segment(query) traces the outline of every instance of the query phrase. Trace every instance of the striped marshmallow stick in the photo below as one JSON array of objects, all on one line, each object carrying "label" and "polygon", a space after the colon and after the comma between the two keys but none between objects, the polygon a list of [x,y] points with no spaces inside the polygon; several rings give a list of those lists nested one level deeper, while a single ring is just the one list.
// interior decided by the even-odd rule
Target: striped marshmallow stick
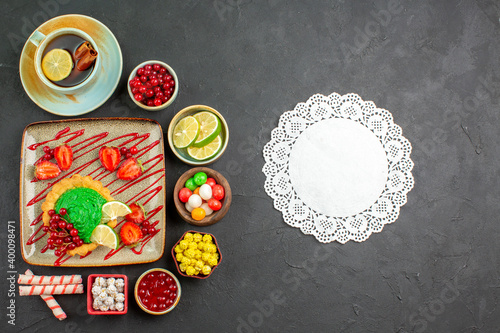
[{"label": "striped marshmallow stick", "polygon": [[83,284],[67,284],[65,285],[39,285],[23,286],[19,286],[19,292],[20,296],[43,295],[66,294],[79,294],[83,293]]},{"label": "striped marshmallow stick", "polygon": [[[40,297],[44,300],[47,305],[52,311],[55,317],[61,321],[67,318],[66,314],[52,295],[40,295]],[[34,274],[33,273],[30,269],[26,270],[25,275],[30,276]]]},{"label": "striped marshmallow stick", "polygon": [[41,275],[43,276],[31,275],[26,274],[24,275],[20,274],[18,280],[18,284],[41,285],[54,285],[77,284],[82,284],[82,279],[81,275],[75,275],[53,276],[47,276]]}]

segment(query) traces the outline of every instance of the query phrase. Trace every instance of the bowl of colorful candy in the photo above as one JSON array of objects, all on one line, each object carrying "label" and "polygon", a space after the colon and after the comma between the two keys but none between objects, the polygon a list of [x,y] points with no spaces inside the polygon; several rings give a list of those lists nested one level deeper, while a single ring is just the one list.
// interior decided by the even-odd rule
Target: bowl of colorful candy
[{"label": "bowl of colorful candy", "polygon": [[128,279],[126,275],[118,274],[89,274],[87,281],[87,312],[91,315],[115,315],[126,314],[128,309]]},{"label": "bowl of colorful candy", "polygon": [[207,226],[218,222],[225,216],[229,209],[232,199],[231,189],[227,180],[218,172],[209,168],[203,167],[198,167],[189,170],[180,176],[174,188],[174,203],[177,211],[181,218],[192,225],[201,226]]},{"label": "bowl of colorful candy", "polygon": [[223,116],[216,109],[203,105],[192,105],[181,110],[174,116],[170,123],[167,134],[169,145],[174,154],[183,162],[195,166],[201,166],[210,164],[216,161],[224,152],[228,144],[229,136],[229,131],[228,126]]},{"label": "bowl of colorful candy", "polygon": [[185,233],[174,246],[171,252],[175,262],[178,271],[182,276],[200,279],[205,279],[209,277],[220,263],[222,258],[216,238],[211,234],[190,230]]},{"label": "bowl of colorful candy", "polygon": [[163,109],[170,105],[175,99],[178,93],[179,83],[176,73],[168,64],[157,60],[151,60],[139,64],[131,73],[128,80],[128,91],[131,98],[135,104],[144,109],[150,111],[158,111]]},{"label": "bowl of colorful candy", "polygon": [[181,295],[181,287],[179,282],[175,275],[166,269],[158,268],[154,268],[144,272],[137,280],[134,291],[135,298],[137,303],[141,309],[150,314],[157,315],[163,315],[173,310],[179,302]]}]

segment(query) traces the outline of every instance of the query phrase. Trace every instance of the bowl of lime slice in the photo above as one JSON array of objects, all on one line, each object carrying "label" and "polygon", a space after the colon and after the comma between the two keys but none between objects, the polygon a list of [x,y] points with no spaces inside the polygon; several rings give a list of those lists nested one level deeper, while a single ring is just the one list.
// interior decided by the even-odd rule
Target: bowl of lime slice
[{"label": "bowl of lime slice", "polygon": [[202,166],[210,164],[216,161],[224,152],[227,146],[229,138],[229,132],[227,124],[223,116],[216,110],[211,107],[203,105],[193,105],[183,109],[176,114],[170,123],[167,134],[169,146],[175,155],[183,162],[193,166]]}]

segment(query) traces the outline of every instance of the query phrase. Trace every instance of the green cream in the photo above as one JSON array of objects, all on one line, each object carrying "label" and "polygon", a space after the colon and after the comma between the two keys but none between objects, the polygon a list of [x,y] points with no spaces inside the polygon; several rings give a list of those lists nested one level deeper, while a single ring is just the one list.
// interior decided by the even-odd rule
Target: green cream
[{"label": "green cream", "polygon": [[65,208],[67,211],[67,215],[63,217],[79,231],[79,237],[86,243],[90,243],[90,237],[96,226],[100,223],[102,215],[102,206],[108,201],[96,191],[92,189],[81,187],[68,190],[61,195],[57,201],[55,209],[57,213],[61,208]]}]

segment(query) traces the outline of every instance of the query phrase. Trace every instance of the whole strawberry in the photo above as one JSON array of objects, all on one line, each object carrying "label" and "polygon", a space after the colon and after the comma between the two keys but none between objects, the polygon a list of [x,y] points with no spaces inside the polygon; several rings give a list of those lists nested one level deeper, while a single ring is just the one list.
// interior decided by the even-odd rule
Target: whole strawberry
[{"label": "whole strawberry", "polygon": [[129,207],[132,211],[132,213],[126,215],[125,217],[127,221],[133,222],[137,224],[141,224],[145,219],[145,211],[143,206],[139,203],[133,203],[129,205]]},{"label": "whole strawberry", "polygon": [[64,144],[54,148],[54,157],[60,169],[63,171],[69,170],[72,164],[73,160],[73,154],[71,146]]},{"label": "whole strawberry", "polygon": [[111,147],[105,146],[99,150],[99,157],[100,161],[104,168],[108,170],[108,171],[112,171],[116,170],[120,162],[121,156],[119,148],[115,147]]},{"label": "whole strawberry", "polygon": [[136,179],[140,176],[141,176],[143,172],[143,168],[141,162],[139,161],[135,158],[131,157],[124,161],[120,166],[117,172],[117,176],[119,179],[126,180],[132,180]]},{"label": "whole strawberry", "polygon": [[136,224],[132,222],[125,222],[121,228],[120,233],[120,237],[122,242],[127,246],[132,247],[136,246],[138,242],[142,239],[143,235],[141,230],[139,226]]}]

